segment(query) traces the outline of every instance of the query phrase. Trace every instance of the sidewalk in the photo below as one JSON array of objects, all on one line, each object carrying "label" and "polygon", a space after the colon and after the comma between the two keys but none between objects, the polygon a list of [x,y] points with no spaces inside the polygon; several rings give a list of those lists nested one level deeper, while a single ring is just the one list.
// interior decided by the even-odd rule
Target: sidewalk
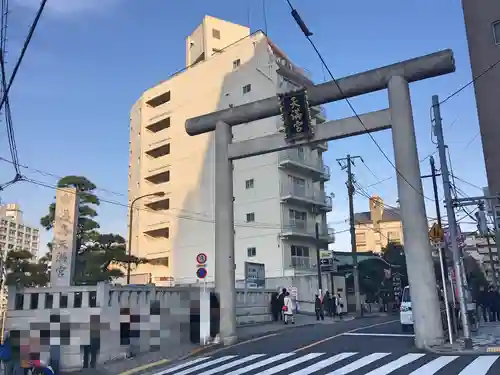
[{"label": "sidewalk", "polygon": [[[153,352],[145,353],[133,358],[117,360],[100,365],[97,370],[83,370],[70,373],[73,374],[115,375],[118,374],[123,375],[127,374],[130,375],[157,366],[197,353],[213,346],[203,347],[199,345],[188,344],[182,346],[163,348],[157,352]],[[297,315],[295,324],[286,325],[282,322],[277,322],[242,326],[237,328],[238,341],[243,341],[279,332],[288,329],[290,329],[318,324],[329,324],[337,322],[338,319],[325,318],[325,321],[318,322],[314,316],[304,315]],[[349,320],[348,316],[343,320]]]},{"label": "sidewalk", "polygon": [[500,322],[482,322],[478,329],[476,331],[471,333],[472,345],[472,349],[464,349],[465,346],[463,338],[460,338],[452,344],[448,343],[440,346],[436,346],[428,348],[431,352],[441,354],[448,354],[452,353],[477,355],[480,354],[498,354],[500,351]]}]

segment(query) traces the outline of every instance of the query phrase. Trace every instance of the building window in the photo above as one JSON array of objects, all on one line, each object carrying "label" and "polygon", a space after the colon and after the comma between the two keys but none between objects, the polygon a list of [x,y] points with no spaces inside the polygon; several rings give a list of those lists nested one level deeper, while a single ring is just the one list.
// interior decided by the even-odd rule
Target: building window
[{"label": "building window", "polygon": [[307,227],[307,212],[299,211],[293,209],[289,209],[289,213],[290,225],[297,229],[306,229]]},{"label": "building window", "polygon": [[387,235],[388,242],[397,243],[401,242],[400,241],[399,233],[397,232],[388,232]]},{"label": "building window", "polygon": [[255,257],[256,255],[256,248],[254,247],[251,247],[247,248],[247,253],[248,257]]},{"label": "building window", "polygon": [[216,29],[212,29],[212,32],[213,38],[218,39],[220,39],[221,38],[220,33],[220,31]]},{"label": "building window", "polygon": [[500,21],[495,21],[497,22],[493,23],[493,30],[494,40],[496,45],[500,45]]},{"label": "building window", "polygon": [[246,84],[248,85],[243,86],[243,94],[246,94],[250,92],[251,90],[251,84]]},{"label": "building window", "polygon": [[254,179],[250,179],[245,181],[246,189],[250,189],[254,188]]},{"label": "building window", "polygon": [[309,249],[308,247],[303,246],[291,245],[291,257],[292,267],[297,268],[310,268]]},{"label": "building window", "polygon": [[255,220],[255,213],[247,213],[246,216],[246,222],[254,222]]},{"label": "building window", "polygon": [[233,69],[237,69],[240,65],[241,62],[240,59],[236,59],[238,60],[234,60],[233,63]]},{"label": "building window", "polygon": [[356,243],[365,243],[366,241],[366,234],[362,233],[358,233],[357,235],[356,233]]}]

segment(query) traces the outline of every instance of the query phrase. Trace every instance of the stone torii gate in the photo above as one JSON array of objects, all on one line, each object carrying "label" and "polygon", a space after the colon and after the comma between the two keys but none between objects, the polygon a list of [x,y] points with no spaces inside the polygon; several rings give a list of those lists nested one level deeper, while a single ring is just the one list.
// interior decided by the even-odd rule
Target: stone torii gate
[{"label": "stone torii gate", "polygon": [[409,83],[447,74],[456,71],[452,50],[445,50],[436,53],[408,60],[336,80],[343,91],[341,93],[333,80],[307,89],[309,106],[315,106],[388,88],[389,108],[361,115],[365,128],[355,116],[316,125],[314,136],[310,139],[289,143],[282,132],[232,144],[232,126],[280,115],[280,103],[276,96],[231,108],[188,119],[185,125],[187,133],[192,136],[215,131],[215,180],[217,184],[215,200],[215,280],[216,290],[219,294],[221,310],[220,323],[220,336],[226,346],[236,342],[235,289],[235,265],[232,161],[304,145],[309,145],[375,131],[391,128],[397,172],[397,180],[403,226],[409,282],[412,296],[416,346],[422,348],[442,343],[443,331],[428,236],[428,229],[410,98]]}]

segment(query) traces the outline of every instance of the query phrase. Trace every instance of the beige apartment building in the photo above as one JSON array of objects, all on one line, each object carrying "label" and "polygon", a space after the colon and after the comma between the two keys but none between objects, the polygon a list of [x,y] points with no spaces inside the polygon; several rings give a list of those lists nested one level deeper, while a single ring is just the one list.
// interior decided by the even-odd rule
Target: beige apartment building
[{"label": "beige apartment building", "polygon": [[[473,77],[477,77],[494,64],[500,61],[500,2],[496,0],[462,0],[472,72]],[[500,154],[498,146],[500,142],[500,128],[499,124],[500,112],[499,100],[500,96],[500,68],[497,66],[474,82],[475,95],[488,182],[490,195],[500,194]]]},{"label": "beige apartment building", "polygon": [[30,226],[23,222],[22,212],[18,204],[5,204],[0,206],[0,252],[5,255],[9,250],[26,250],[37,256],[40,244],[39,228]]},{"label": "beige apartment building", "polygon": [[355,213],[355,223],[356,243],[357,251],[362,252],[370,251],[379,252],[390,242],[403,244],[403,231],[402,222],[399,210],[395,209],[388,209],[384,207],[382,198],[376,196],[372,196],[369,201],[370,211],[365,212]]},{"label": "beige apartment building", "polygon": [[[185,119],[239,105],[312,84],[311,79],[304,70],[297,67],[261,31],[251,34],[249,28],[207,16],[186,41],[186,68],[145,92],[131,109],[130,124],[129,202],[146,194],[165,193],[164,197],[147,197],[139,199],[134,205],[131,248],[133,254],[151,259],[151,264],[145,265],[134,271],[133,283],[149,279],[157,284],[186,283],[196,282],[196,257],[200,252],[207,255],[208,281],[213,281],[214,269],[214,199],[217,182],[214,177],[214,150],[213,133],[190,137],[185,132]],[[245,261],[265,264],[267,276],[293,275],[298,272],[309,272],[315,268],[315,222],[319,223],[322,249],[334,241],[333,229],[327,226],[326,213],[332,210],[332,198],[325,194],[324,183],[330,178],[329,169],[323,164],[322,153],[327,150],[327,145],[323,144],[312,148],[307,147],[235,161],[234,166],[234,198],[236,265],[236,279],[243,279]],[[282,125],[278,117],[233,127],[233,141],[239,141],[278,132]],[[323,108],[311,108],[315,123],[325,122]]]}]

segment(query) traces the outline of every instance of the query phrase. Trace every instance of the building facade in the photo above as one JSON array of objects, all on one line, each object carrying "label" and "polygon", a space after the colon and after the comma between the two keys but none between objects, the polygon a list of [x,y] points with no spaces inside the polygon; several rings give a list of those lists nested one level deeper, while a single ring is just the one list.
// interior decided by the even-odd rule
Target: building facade
[{"label": "building facade", "polygon": [[493,272],[495,272],[497,280],[500,280],[500,265],[495,241],[491,241],[489,247],[486,239],[480,236],[475,232],[466,232],[464,235],[464,251],[474,258],[480,267],[489,283],[492,284],[493,280]]},{"label": "building facade", "polygon": [[[196,282],[196,257],[199,252],[207,255],[207,281],[213,281],[214,269],[214,219],[215,205],[214,146],[213,133],[189,137],[185,130],[185,121],[190,118],[250,102],[313,84],[306,72],[296,66],[261,32],[250,34],[249,28],[207,16],[186,41],[186,68],[145,92],[131,109],[130,128],[129,200],[160,191],[166,194],[161,198],[144,198],[136,201],[134,213],[131,247],[134,254],[152,260],[151,264],[141,266],[135,271],[137,275],[152,274],[152,281],[168,279],[180,284]],[[327,226],[326,215],[332,208],[332,198],[325,193],[324,184],[330,177],[329,168],[323,164],[322,153],[327,150],[327,144],[312,147],[304,147],[235,161],[233,166],[234,192],[235,246],[236,279],[244,279],[244,262],[265,263],[266,276],[281,276],[310,271],[315,267],[315,224],[318,223],[321,248],[328,248],[328,244],[334,241],[333,229]],[[233,141],[237,142],[278,132],[282,126],[279,118],[275,117],[233,127]],[[325,122],[323,108],[311,108],[315,123]]]},{"label": "building facade", "polygon": [[[472,72],[473,76],[477,77],[495,63],[500,61],[500,2],[496,0],[462,0]],[[475,80],[474,85],[481,137],[489,188],[489,192],[493,195],[500,193],[500,154],[498,147],[500,140],[500,128],[499,124],[500,108],[497,101],[500,96],[500,70],[498,66],[488,72],[485,76]]]},{"label": "building facade", "polygon": [[400,244],[404,244],[402,222],[399,210],[395,209],[388,209],[384,207],[382,198],[375,196],[370,198],[369,203],[370,207],[370,211],[365,212],[355,213],[355,223],[356,245],[357,251],[362,252],[370,251],[379,252],[390,242]]},{"label": "building facade", "polygon": [[35,257],[38,253],[40,244],[39,229],[33,226],[30,226],[23,222],[22,212],[19,205],[15,204],[6,204],[4,205],[0,205],[0,253],[5,254],[11,250],[25,250],[31,252]]}]

